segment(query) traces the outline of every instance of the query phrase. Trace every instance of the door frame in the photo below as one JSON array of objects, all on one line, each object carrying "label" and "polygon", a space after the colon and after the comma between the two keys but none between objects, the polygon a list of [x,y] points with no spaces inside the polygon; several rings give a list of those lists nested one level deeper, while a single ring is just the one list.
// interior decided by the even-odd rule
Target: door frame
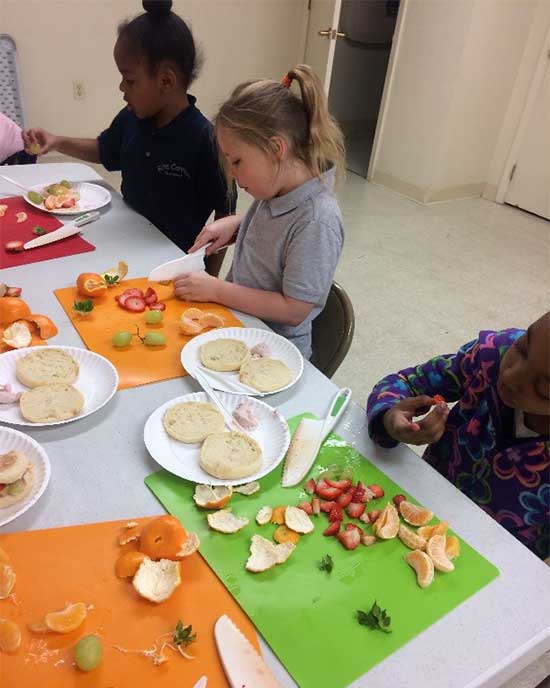
[{"label": "door frame", "polygon": [[544,75],[550,61],[550,25],[549,25],[544,43],[538,59],[534,74],[530,84],[525,103],[519,122],[517,130],[513,138],[509,154],[508,154],[498,187],[495,200],[497,203],[504,204],[513,173],[514,167],[518,159],[525,133],[529,123],[535,105],[536,99],[542,86]]},{"label": "door frame", "polygon": [[388,112],[391,102],[391,95],[398,57],[400,51],[407,12],[409,5],[409,0],[401,0],[399,6],[398,14],[395,27],[382,96],[369,164],[367,172],[367,181],[371,181],[373,176],[375,167],[377,163]]}]

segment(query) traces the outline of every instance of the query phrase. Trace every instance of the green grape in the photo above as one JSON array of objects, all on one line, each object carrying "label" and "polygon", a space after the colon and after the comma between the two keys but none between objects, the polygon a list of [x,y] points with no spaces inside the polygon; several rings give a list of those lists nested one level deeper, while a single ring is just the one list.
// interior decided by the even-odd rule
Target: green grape
[{"label": "green grape", "polygon": [[103,652],[101,642],[98,636],[94,635],[88,635],[81,638],[75,646],[74,651],[74,657],[77,667],[83,671],[90,671],[96,668],[101,662]]},{"label": "green grape", "polygon": [[131,342],[133,335],[129,332],[121,331],[114,334],[112,338],[112,343],[114,347],[118,348],[122,348],[128,346]]},{"label": "green grape", "polygon": [[163,319],[163,312],[156,310],[150,310],[145,315],[145,320],[147,324],[159,324]]},{"label": "green grape", "polygon": [[43,200],[43,198],[41,194],[35,191],[29,191],[28,195],[27,196],[29,200],[33,203],[37,204],[41,204]]},{"label": "green grape", "polygon": [[148,346],[162,346],[166,344],[166,335],[161,332],[148,332],[143,338],[144,344]]},{"label": "green grape", "polygon": [[66,180],[63,180],[59,182],[59,185],[64,187],[68,189],[72,188],[72,186],[70,182]]},{"label": "green grape", "polygon": [[41,150],[41,147],[39,143],[33,143],[29,146],[29,150],[30,154],[35,155],[39,155]]}]

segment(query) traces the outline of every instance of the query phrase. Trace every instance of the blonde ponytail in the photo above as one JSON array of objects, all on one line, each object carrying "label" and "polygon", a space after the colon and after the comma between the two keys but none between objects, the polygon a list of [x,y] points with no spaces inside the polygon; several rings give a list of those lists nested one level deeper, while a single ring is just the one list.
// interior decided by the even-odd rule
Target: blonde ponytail
[{"label": "blonde ponytail", "polygon": [[[281,82],[267,79],[243,83],[234,90],[230,97],[221,107],[215,119],[216,130],[221,127],[234,133],[247,142],[258,147],[267,153],[275,153],[273,138],[277,136],[285,137],[292,155],[304,163],[311,173],[317,177],[334,166],[339,178],[343,176],[345,151],[343,135],[338,125],[329,112],[325,95],[320,80],[308,65],[298,65],[287,73]],[[299,84],[300,97],[290,89],[293,79]]]}]

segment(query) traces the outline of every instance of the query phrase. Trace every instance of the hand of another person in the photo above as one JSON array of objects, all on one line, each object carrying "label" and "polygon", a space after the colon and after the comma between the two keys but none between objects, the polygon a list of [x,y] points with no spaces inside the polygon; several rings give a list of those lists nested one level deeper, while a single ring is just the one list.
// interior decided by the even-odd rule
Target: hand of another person
[{"label": "hand of another person", "polygon": [[23,131],[22,136],[26,152],[33,155],[42,155],[52,150],[55,150],[59,140],[59,137],[40,128],[36,128]]},{"label": "hand of another person", "polygon": [[177,298],[188,301],[203,302],[215,302],[217,298],[218,285],[220,281],[218,278],[212,276],[205,272],[196,272],[177,276],[174,280],[174,290]]},{"label": "hand of another person", "polygon": [[419,422],[414,421],[415,415],[420,415],[421,409],[434,405],[434,398],[426,395],[421,396],[406,398],[401,400],[385,413],[383,417],[383,424],[387,433],[396,441],[415,445],[432,444],[439,441],[444,432],[449,410],[445,402],[437,402],[432,410]]},{"label": "hand of another person", "polygon": [[234,215],[218,219],[203,228],[197,237],[193,246],[189,249],[189,253],[195,252],[209,242],[213,242],[206,251],[206,255],[209,255],[228,244],[237,230],[241,219]]}]

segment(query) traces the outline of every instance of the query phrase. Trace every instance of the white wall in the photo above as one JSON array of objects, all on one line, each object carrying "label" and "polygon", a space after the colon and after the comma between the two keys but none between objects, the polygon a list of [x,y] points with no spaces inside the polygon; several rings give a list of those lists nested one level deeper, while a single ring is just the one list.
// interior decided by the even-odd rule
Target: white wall
[{"label": "white wall", "polygon": [[[68,135],[93,136],[107,126],[123,104],[118,88],[119,78],[112,55],[118,21],[143,11],[140,0],[0,0],[0,31],[11,35],[17,44],[22,76],[28,124]],[[203,72],[190,91],[197,96],[200,109],[208,116],[212,116],[219,105],[237,83],[247,79],[262,77],[280,78],[290,68],[302,59],[305,24],[307,20],[307,0],[175,0],[173,9],[190,23],[196,40],[203,48],[206,60]],[[85,81],[86,100],[73,100],[73,79]]]},{"label": "white wall", "polygon": [[515,83],[539,8],[546,0],[406,0],[400,35],[394,59],[392,85],[385,96],[386,108],[378,135],[378,151],[371,167],[371,179],[418,200],[428,202],[482,194],[490,178],[494,155],[513,92]]}]

